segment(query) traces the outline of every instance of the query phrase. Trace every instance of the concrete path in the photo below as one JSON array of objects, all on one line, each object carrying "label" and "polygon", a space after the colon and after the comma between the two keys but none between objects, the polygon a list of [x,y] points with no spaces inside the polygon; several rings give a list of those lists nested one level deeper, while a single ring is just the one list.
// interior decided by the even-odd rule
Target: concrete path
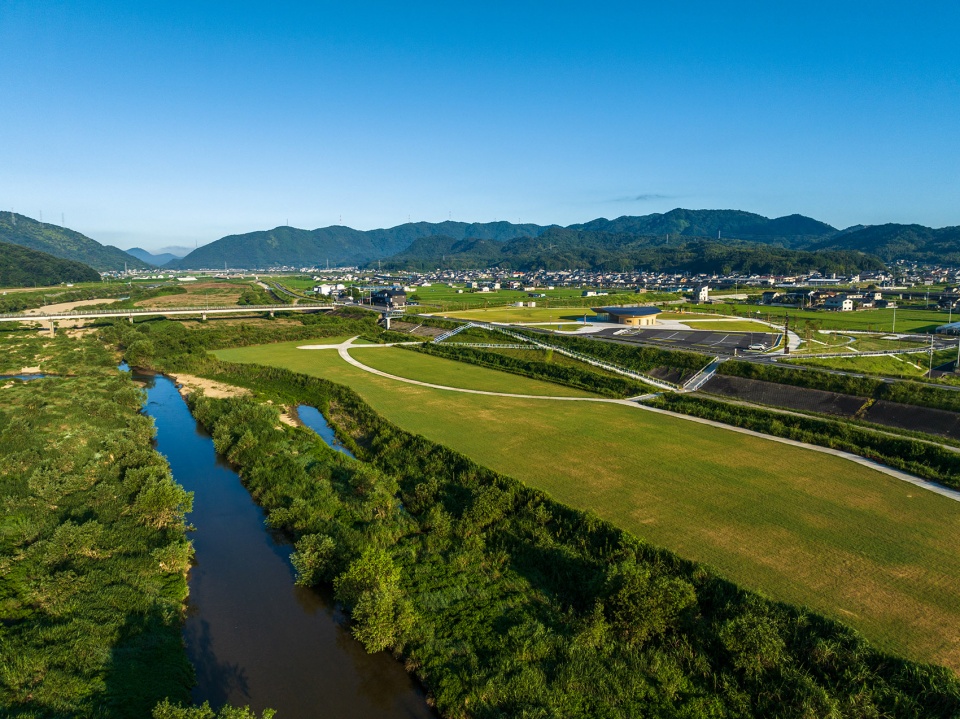
[{"label": "concrete path", "polygon": [[590,402],[622,405],[762,439],[834,456],[854,462],[920,488],[960,502],[960,492],[914,476],[852,453],[761,433],[710,420],[652,407],[627,399],[620,399],[550,396],[518,394],[466,389],[435,384],[401,377],[364,365],[350,355],[349,350],[358,348],[381,347],[390,345],[352,345],[356,337],[337,345],[304,346],[318,348],[336,348],[341,358],[352,366],[375,375],[400,382],[439,390],[498,397],[555,401]]},{"label": "concrete path", "polygon": [[375,344],[377,343],[361,344],[353,344],[354,340],[359,339],[355,337],[338,344],[308,345],[298,346],[297,349],[306,350],[340,350],[341,348],[348,347],[355,349],[378,348],[411,345],[417,345],[423,343],[413,341],[409,342],[389,343]]},{"label": "concrete path", "polygon": [[341,344],[332,346],[338,349],[340,357],[346,362],[366,372],[396,381],[440,390],[497,397],[562,401],[578,401],[616,403],[634,407],[639,406],[628,400],[622,400],[603,398],[556,396],[533,395],[498,392],[460,388],[435,384],[402,377],[390,374],[363,364],[349,354],[349,350],[368,347],[371,345],[351,345],[352,339]]}]

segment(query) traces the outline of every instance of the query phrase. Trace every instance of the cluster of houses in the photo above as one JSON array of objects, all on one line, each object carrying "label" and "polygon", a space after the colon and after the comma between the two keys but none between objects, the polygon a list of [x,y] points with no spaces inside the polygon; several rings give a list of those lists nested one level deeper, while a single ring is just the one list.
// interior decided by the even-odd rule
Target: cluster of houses
[{"label": "cluster of houses", "polygon": [[881,291],[847,292],[804,289],[787,292],[781,291],[765,291],[761,297],[761,304],[839,311],[892,308],[897,307],[895,299],[886,299]]}]

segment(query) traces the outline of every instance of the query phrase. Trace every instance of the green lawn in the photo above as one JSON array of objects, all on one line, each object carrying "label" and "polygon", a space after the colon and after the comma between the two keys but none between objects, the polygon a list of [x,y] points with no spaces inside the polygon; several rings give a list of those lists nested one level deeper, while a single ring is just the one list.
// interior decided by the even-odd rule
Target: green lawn
[{"label": "green lawn", "polygon": [[796,360],[790,362],[796,364],[852,372],[897,377],[921,377],[926,374],[928,357],[924,354],[911,354],[900,357],[894,355],[876,356],[821,358],[812,358]]},{"label": "green lawn", "polygon": [[405,349],[389,347],[354,351],[351,356],[368,366],[401,377],[446,386],[485,391],[548,396],[594,397],[598,395],[562,385],[489,369],[445,358],[425,355]]},{"label": "green lawn", "polygon": [[[220,359],[275,365],[349,385],[385,417],[404,428],[461,451],[482,464],[538,487],[565,504],[590,510],[649,541],[710,565],[736,582],[778,599],[808,606],[853,625],[879,646],[915,659],[939,662],[960,671],[960,554],[955,546],[960,526],[960,504],[843,459],[621,405],[491,397],[423,388],[372,375],[343,362],[335,351],[296,351],[300,342],[217,351]],[[388,368],[390,350],[354,350],[357,358]],[[409,353],[403,371],[427,377],[429,358]]]}]

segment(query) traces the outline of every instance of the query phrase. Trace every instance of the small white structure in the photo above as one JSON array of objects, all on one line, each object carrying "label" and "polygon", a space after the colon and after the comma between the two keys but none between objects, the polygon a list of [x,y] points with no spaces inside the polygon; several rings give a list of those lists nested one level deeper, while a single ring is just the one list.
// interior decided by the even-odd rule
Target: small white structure
[{"label": "small white structure", "polygon": [[709,302],[709,293],[710,289],[708,285],[702,285],[697,287],[694,293],[694,299],[697,304],[703,304]]},{"label": "small white structure", "polygon": [[827,309],[841,311],[853,311],[853,301],[845,296],[840,295],[826,299],[823,306]]}]

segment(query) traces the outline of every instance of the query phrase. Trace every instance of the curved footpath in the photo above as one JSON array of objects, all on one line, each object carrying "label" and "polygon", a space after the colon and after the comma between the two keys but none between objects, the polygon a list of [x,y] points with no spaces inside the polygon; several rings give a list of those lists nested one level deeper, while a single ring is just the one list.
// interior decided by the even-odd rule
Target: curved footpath
[{"label": "curved footpath", "polygon": [[[895,469],[852,453],[774,436],[701,418],[652,407],[627,399],[551,396],[519,394],[476,390],[446,386],[396,376],[365,365],[350,355],[349,350],[394,346],[390,344],[353,345],[358,336],[336,345],[303,345],[297,349],[336,349],[345,362],[366,372],[396,381],[439,390],[498,397],[555,401],[607,403],[623,405],[762,439],[835,456],[848,460],[953,500],[960,502],[960,492]],[[418,343],[396,343],[401,345]]]}]

